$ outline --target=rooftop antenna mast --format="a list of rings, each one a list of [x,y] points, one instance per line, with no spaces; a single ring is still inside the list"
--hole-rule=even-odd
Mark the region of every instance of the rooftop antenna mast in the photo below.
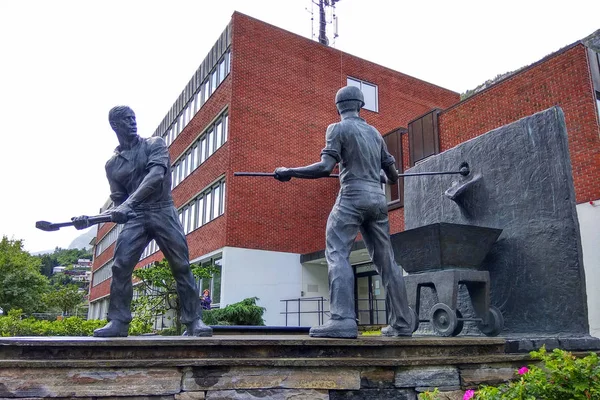
[[[313,5],[317,5],[319,8],[319,18],[318,41],[325,45],[329,45],[329,40],[327,36],[327,24],[333,24],[333,38],[335,44],[335,40],[338,36],[338,20],[335,11],[335,4],[340,0],[311,0],[311,10],[309,11],[311,15],[311,35],[314,39],[314,28]],[[327,11],[330,11],[330,19],[327,18]]]

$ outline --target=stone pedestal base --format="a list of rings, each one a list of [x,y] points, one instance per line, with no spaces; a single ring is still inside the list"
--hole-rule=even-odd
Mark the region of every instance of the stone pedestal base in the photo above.
[[[117,400],[123,398],[130,400],[260,399],[399,399],[416,400],[418,393],[436,387],[459,399],[464,390],[482,384],[493,384],[503,382],[515,376],[516,369],[528,363],[528,353],[507,353],[506,340],[501,338],[446,338],[424,337],[402,338],[366,337],[353,340],[311,338],[307,336],[253,336],[246,335],[205,338],[164,337],[135,337],[110,339],[86,338],[0,338],[0,399],[12,398],[31,399],[51,398],[62,399]]]

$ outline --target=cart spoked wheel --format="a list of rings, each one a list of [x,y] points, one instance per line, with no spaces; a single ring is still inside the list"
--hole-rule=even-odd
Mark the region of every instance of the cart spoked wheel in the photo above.
[[[418,329],[419,325],[419,318],[418,314],[415,310],[410,307],[409,308],[411,312],[412,319],[411,324],[411,328],[413,333]]]
[[[457,315],[450,307],[443,303],[437,303],[432,307],[431,312],[431,317],[430,321],[433,328],[435,332],[442,336],[452,336],[457,329],[459,321]],[[462,326],[460,328],[462,331]]]
[[[487,336],[497,336],[502,330],[504,326],[504,320],[502,314],[498,308],[494,306],[490,306],[488,313],[488,323],[484,324],[483,322],[479,322],[477,325],[480,331]]]

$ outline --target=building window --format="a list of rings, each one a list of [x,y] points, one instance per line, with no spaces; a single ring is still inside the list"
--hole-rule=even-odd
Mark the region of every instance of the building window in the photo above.
[[[363,108],[371,111],[378,112],[378,87],[374,84],[356,79],[348,77],[347,80],[347,86],[353,86],[358,87],[362,92],[365,100],[365,104]]]
[[[219,61],[208,74],[207,79],[201,84],[196,93],[192,94],[187,104],[173,123],[165,132],[162,136],[168,147],[191,121],[194,116],[208,99],[216,90],[230,72],[230,51],[227,51]]]
[[[92,282],[92,286],[96,286],[101,283],[112,277],[112,267],[115,259],[111,259],[99,268],[93,272]]]
[[[219,148],[227,141],[228,116],[226,111],[218,117],[214,123],[210,125],[198,139],[192,143],[189,150],[182,155],[178,160],[173,163],[172,168],[175,172],[172,179],[172,189],[178,185]]]
[[[600,119],[600,92],[598,91],[596,91],[596,95],[597,111]]]
[[[439,109],[434,109],[426,114],[408,123],[409,146],[410,166],[414,166],[418,162],[423,160],[431,156],[439,153],[439,143],[438,120]]]
[[[187,234],[225,213],[225,178],[222,179],[206,188],[189,202],[180,208],[178,214],[183,226],[185,234]]]
[[[403,162],[402,139],[402,134],[404,134],[408,131],[404,128],[398,128],[384,136],[384,141],[390,154],[396,159],[396,167],[399,173],[403,173]],[[388,203],[389,209],[395,209],[403,206],[403,200],[404,182],[401,177],[396,184],[390,185],[385,185],[386,197]]]
[[[222,263],[222,259],[220,255],[219,256],[210,258],[210,259],[203,260],[198,263],[204,266],[208,266],[212,265],[219,271],[214,274],[212,278],[208,279],[199,279],[197,283],[200,290],[200,294],[202,297],[202,292],[206,289],[210,290],[211,300],[211,308],[218,308],[220,304],[221,285]]]
[[[119,224],[114,226],[108,233],[99,240],[96,246],[95,253],[97,257],[99,255],[115,242],[119,234],[122,230],[124,226],[123,224]]]

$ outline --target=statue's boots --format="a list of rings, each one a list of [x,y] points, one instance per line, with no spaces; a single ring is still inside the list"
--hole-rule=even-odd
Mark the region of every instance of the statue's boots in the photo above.
[[[184,336],[209,337],[212,336],[213,331],[212,328],[204,324],[201,319],[197,319],[191,323],[186,324],[187,328],[183,335]]]
[[[99,329],[94,330],[93,335],[95,337],[127,337],[128,335],[129,324],[115,320],[112,320],[106,325],[102,328],[97,328]]]
[[[358,334],[357,324],[355,319],[339,319],[335,320],[331,319],[328,322],[321,326],[315,326],[310,329],[309,334],[312,337],[341,338],[356,338]]]
[[[397,328],[390,325],[386,327],[382,328],[381,333],[382,336],[391,337],[411,337],[412,335],[412,329],[410,328]]]

